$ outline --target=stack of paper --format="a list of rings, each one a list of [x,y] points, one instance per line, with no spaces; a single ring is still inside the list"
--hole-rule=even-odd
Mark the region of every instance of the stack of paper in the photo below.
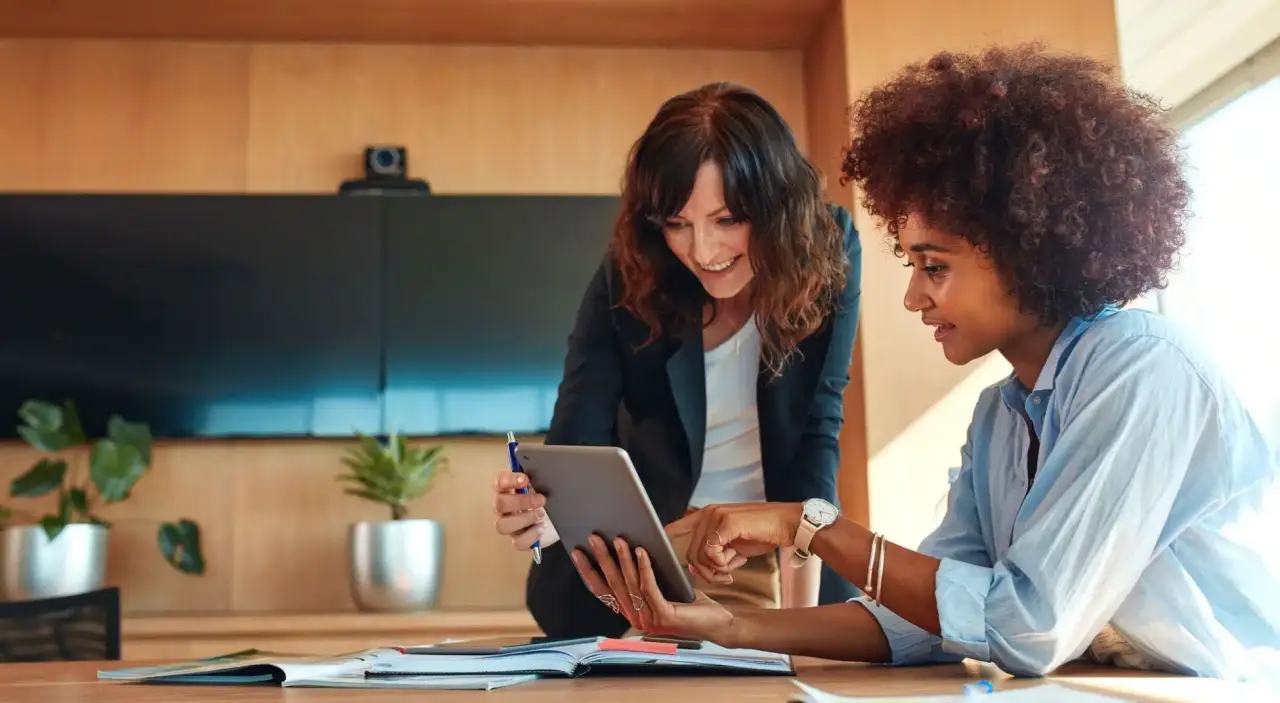
[[[100,680],[157,684],[168,683],[226,685],[278,685],[286,687],[387,688],[489,690],[526,682],[545,676],[576,677],[598,668],[631,670],[636,672],[661,671],[795,675],[789,656],[754,650],[731,650],[706,642],[694,649],[678,649],[675,644],[648,642],[638,637],[623,639],[594,638],[493,647],[443,647],[439,645],[381,648],[330,657],[283,655],[252,650],[187,663],[99,671]]]
[[[403,688],[449,690],[491,690],[536,679],[533,675],[511,676],[449,676],[366,678],[365,671],[381,656],[398,652],[388,649],[375,649],[331,657],[301,656],[249,650],[211,658],[175,664],[98,671],[98,678],[103,680],[136,683],[228,685],[279,685],[283,687],[381,688]]]

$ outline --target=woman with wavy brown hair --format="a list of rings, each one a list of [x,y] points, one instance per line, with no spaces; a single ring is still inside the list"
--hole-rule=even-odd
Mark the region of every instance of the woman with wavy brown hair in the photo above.
[[[669,524],[694,509],[710,504],[799,500],[817,495],[835,503],[838,437],[858,314],[860,246],[849,212],[824,202],[821,176],[801,152],[786,122],[766,100],[745,87],[717,82],[669,99],[630,150],[619,215],[605,259],[589,284],[573,330],[547,444],[621,446],[627,450],[661,520]],[[523,475],[502,471],[495,482],[496,529],[525,551],[537,540],[546,551],[530,569],[526,604],[548,636],[617,635],[640,624],[630,603],[591,595],[563,548],[545,549],[559,540],[542,509],[542,495],[514,493],[526,485]],[[731,578],[695,579],[695,586],[729,603],[764,607],[803,606],[842,601],[853,593],[849,583],[814,560],[796,569],[782,551],[753,557]]]

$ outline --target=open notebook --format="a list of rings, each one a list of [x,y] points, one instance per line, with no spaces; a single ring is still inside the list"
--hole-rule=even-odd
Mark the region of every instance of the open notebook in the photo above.
[[[286,687],[365,688],[390,688],[456,690],[491,690],[536,679],[535,675],[518,675],[418,676],[366,678],[365,671],[381,656],[399,653],[395,650],[375,649],[366,651],[327,657],[291,655],[250,650],[194,661],[156,666],[138,667],[98,671],[98,678],[102,680],[136,683],[217,685],[278,685]]]
[[[692,673],[795,675],[791,659],[788,655],[755,650],[725,648],[711,643],[701,643],[697,649],[678,649],[676,645],[645,641],[638,637],[619,639],[601,638],[557,642],[508,648],[502,652],[483,654],[434,653],[432,646],[404,648],[393,654],[380,653],[366,672],[369,677],[416,675],[451,676],[487,674],[555,676],[576,677],[598,670],[632,673]]]

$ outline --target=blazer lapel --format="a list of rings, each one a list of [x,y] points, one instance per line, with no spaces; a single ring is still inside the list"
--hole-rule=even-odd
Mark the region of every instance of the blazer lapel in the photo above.
[[[705,362],[700,328],[693,325],[693,329],[680,337],[680,345],[667,361],[666,368],[672,393],[688,442],[693,482],[695,486],[701,474],[705,445],[706,411]]]
[[[803,429],[808,409],[805,395],[796,387],[800,383],[794,356],[784,364],[782,374],[776,377],[761,360],[757,382],[757,404],[762,464],[767,493],[772,501],[785,494],[779,491],[789,483],[790,460],[798,438]]]

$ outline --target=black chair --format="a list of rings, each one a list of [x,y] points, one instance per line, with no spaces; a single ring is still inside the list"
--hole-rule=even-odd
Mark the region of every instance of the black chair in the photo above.
[[[96,591],[56,598],[0,603],[0,662],[41,662],[83,660],[120,660],[120,589],[113,587]]]

